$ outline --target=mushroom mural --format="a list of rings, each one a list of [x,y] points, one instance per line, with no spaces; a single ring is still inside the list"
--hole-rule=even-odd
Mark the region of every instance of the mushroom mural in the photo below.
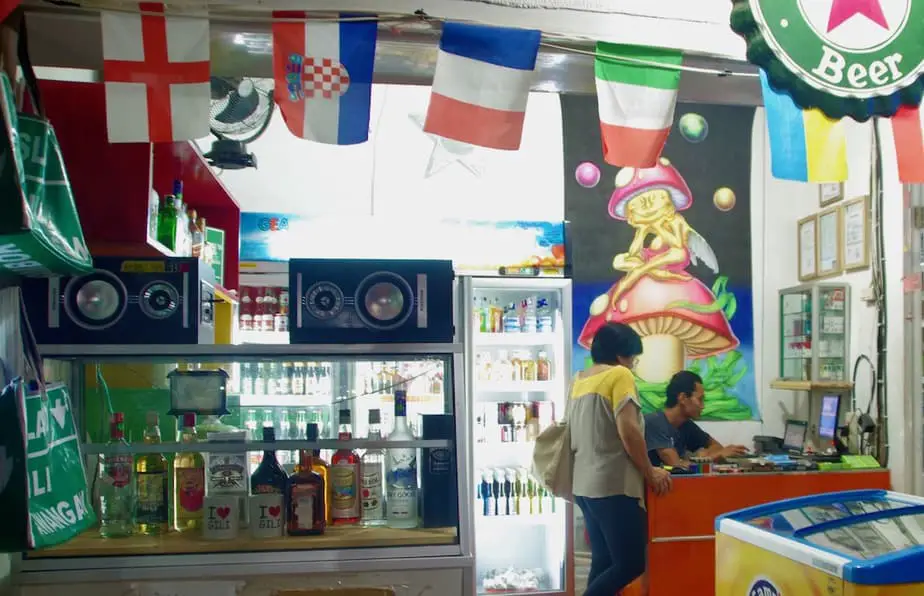
[[[703,237],[694,230],[680,213],[693,205],[692,193],[681,175],[665,157],[656,167],[645,169],[622,168],[616,176],[616,187],[609,202],[609,215],[616,220],[625,221],[636,230],[628,250],[614,257],[613,268],[624,273],[610,289],[592,302],[588,318],[578,339],[580,345],[588,349],[596,331],[607,322],[620,322],[629,325],[641,335],[644,349],[635,372],[639,378],[650,383],[666,383],[674,373],[684,368],[687,359],[701,359],[735,350],[740,343],[730,326],[726,309],[714,291],[686,271],[689,265],[701,262],[715,273],[719,270],[716,256]],[[718,285],[724,289],[724,280]]]

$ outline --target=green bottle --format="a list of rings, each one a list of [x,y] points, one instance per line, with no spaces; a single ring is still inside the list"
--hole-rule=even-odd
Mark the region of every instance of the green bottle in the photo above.
[[[178,219],[175,207],[175,197],[167,194],[164,198],[158,217],[158,241],[173,252],[176,248],[177,227]]]

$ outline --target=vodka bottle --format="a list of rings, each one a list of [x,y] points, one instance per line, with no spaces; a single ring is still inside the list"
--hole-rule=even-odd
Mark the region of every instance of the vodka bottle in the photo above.
[[[110,439],[108,445],[112,449],[102,461],[100,497],[100,535],[107,538],[124,537],[132,534],[134,521],[134,485],[132,479],[133,459],[128,450],[128,445],[124,438],[123,424],[125,415],[119,411],[112,415],[110,427]]]
[[[362,525],[367,526],[376,526],[385,524],[383,483],[384,475],[384,458],[383,451],[378,448],[370,448],[361,457],[361,471]],[[369,423],[368,440],[381,441],[380,422],[381,418],[379,409],[370,409],[368,419]]]
[[[387,481],[387,523],[390,528],[414,528],[418,526],[417,501],[418,488],[417,481],[417,454],[415,448],[390,448],[386,450]],[[394,398],[395,408],[394,431],[388,436],[388,441],[410,441],[415,439],[408,428],[406,417],[406,390],[396,390]]]

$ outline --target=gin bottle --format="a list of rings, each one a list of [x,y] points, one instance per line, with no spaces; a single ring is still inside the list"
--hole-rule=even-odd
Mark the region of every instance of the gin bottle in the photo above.
[[[384,505],[384,458],[383,451],[379,448],[370,448],[361,457],[361,476],[362,526],[376,526],[385,524]],[[381,415],[379,409],[370,409],[368,417],[369,428],[368,433],[368,441],[381,441],[380,427]]]
[[[417,465],[417,454],[415,448],[387,448],[386,453],[386,472],[387,526],[395,528],[415,528],[418,524],[417,506],[418,502]],[[410,441],[414,438],[408,427],[406,417],[406,390],[395,390],[394,402],[395,406],[395,417],[394,428],[387,441]]]
[[[110,439],[108,443],[109,450],[102,462],[100,495],[100,535],[106,538],[126,537],[132,534],[134,521],[134,486],[132,480],[133,457],[128,452],[128,445],[125,440],[123,427],[124,413],[117,412],[112,415],[110,426]]]

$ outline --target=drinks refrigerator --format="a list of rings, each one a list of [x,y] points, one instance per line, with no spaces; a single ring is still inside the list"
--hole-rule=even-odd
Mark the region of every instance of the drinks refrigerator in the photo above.
[[[472,480],[471,495],[475,520],[476,585],[478,594],[539,593],[548,594],[571,593],[572,509],[569,503],[552,498],[534,481],[529,472],[534,439],[539,432],[563,416],[570,371],[571,321],[571,280],[556,278],[464,278],[460,282],[466,382],[473,435]]]

